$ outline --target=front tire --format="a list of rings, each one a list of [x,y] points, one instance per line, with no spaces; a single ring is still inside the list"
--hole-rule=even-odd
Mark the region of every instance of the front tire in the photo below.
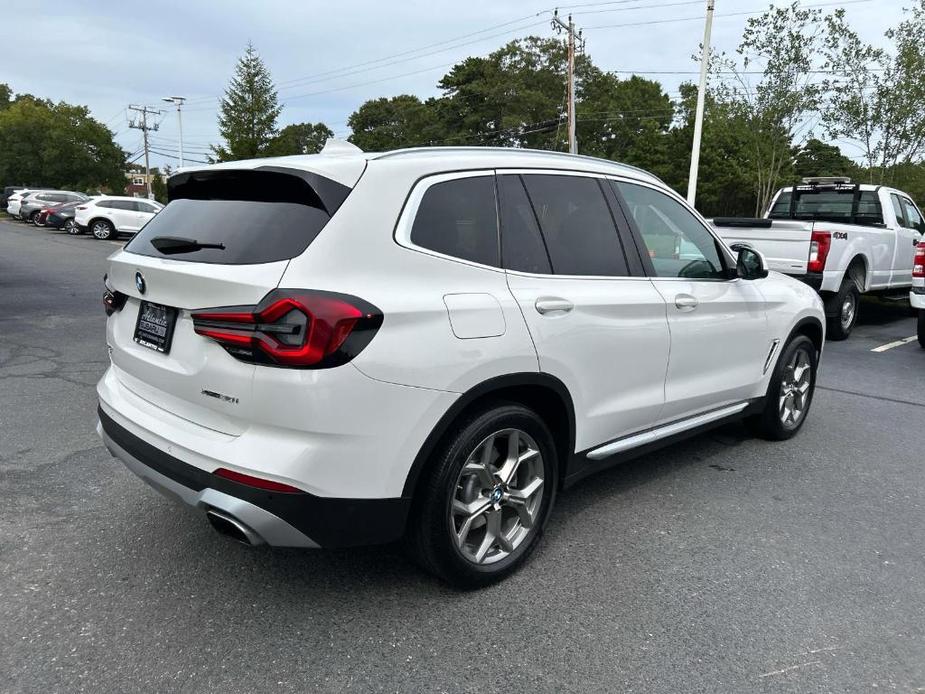
[[[748,418],[747,423],[755,434],[769,440],[785,440],[794,436],[801,428],[810,409],[816,383],[817,355],[816,347],[806,335],[797,335],[785,346],[776,365],[767,390],[763,412]]]
[[[478,588],[498,581],[516,571],[536,547],[554,502],[557,487],[558,465],[555,446],[548,428],[536,413],[522,405],[501,403],[461,421],[451,432],[437,451],[416,498],[407,539],[413,555],[425,569],[458,588]]]
[[[925,348],[925,309],[919,309],[917,312],[917,336],[920,347]]]
[[[851,333],[856,323],[860,304],[860,293],[856,281],[850,277],[845,277],[838,292],[826,303],[827,312],[827,337],[834,341],[841,341],[847,339]]]
[[[84,233],[77,224],[74,219],[70,219],[65,222],[63,230],[70,235],[79,235]]]
[[[108,240],[113,237],[115,231],[112,225],[109,221],[101,219],[102,220],[95,220],[90,227],[91,232],[94,237],[99,240]]]

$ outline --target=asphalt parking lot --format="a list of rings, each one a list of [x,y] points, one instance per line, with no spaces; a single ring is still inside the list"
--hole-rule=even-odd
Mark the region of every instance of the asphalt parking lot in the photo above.
[[[333,552],[248,549],[215,534],[201,515],[182,511],[135,478],[104,450],[95,432],[95,383],[107,364],[101,294],[105,257],[119,245],[0,221],[0,605],[0,691],[125,692],[381,691],[820,692],[925,691],[925,472],[921,447],[925,418],[925,353],[915,341],[877,352],[871,350],[915,334],[908,306],[865,303],[857,331],[848,342],[827,344],[812,413],[798,438],[775,444],[749,439],[739,426],[725,427],[591,478],[561,496],[543,543],[526,568],[499,586],[473,593],[454,592],[422,573],[393,546]]]

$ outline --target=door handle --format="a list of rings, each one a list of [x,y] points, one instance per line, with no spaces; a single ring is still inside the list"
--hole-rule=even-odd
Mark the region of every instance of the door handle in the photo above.
[[[675,304],[678,309],[684,311],[692,311],[700,304],[696,297],[688,294],[678,294],[675,299]]]
[[[539,314],[545,314],[553,312],[561,312],[565,313],[571,311],[574,307],[573,303],[565,299],[557,297],[539,297],[535,303],[535,308]]]

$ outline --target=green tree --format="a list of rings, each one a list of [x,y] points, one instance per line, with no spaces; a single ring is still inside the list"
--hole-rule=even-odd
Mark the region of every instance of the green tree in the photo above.
[[[668,142],[667,134],[674,118],[674,105],[658,82],[634,76],[622,81],[617,75],[589,66],[586,75],[577,91],[577,137],[582,153],[614,160],[644,168],[664,177],[672,166],[667,150]]]
[[[797,177],[816,176],[848,176],[856,179],[862,175],[861,169],[850,158],[843,155],[837,146],[825,143],[813,137],[805,143],[802,148],[797,148],[794,164],[794,172]]]
[[[80,190],[96,189],[104,187],[120,191],[125,187],[123,171],[126,153],[114,143],[112,131],[91,117],[87,108],[63,103],[54,104],[20,95],[9,107],[0,111],[0,180]]]
[[[238,61],[235,72],[222,100],[219,115],[219,131],[226,144],[211,147],[217,161],[226,161],[264,156],[277,133],[277,120],[282,108],[279,104],[277,93],[270,74],[254,47],[249,43],[244,55]]]
[[[152,193],[157,201],[163,204],[167,204],[167,187],[165,182],[161,175],[160,171],[156,168],[152,168],[150,172],[152,176],[151,185]],[[169,174],[169,172],[165,172],[165,174]]]
[[[12,102],[12,98],[13,94],[11,88],[6,83],[0,83],[0,110],[8,108]]]
[[[756,191],[747,182],[751,180],[754,165],[751,158],[753,150],[749,122],[735,106],[723,101],[717,101],[709,91],[706,98],[698,180],[697,207],[705,216],[753,216],[756,206]],[[682,194],[686,193],[692,144],[697,87],[689,82],[681,85],[677,122],[667,135],[667,164],[662,171],[655,171],[666,183]]]
[[[395,97],[370,100],[361,105],[348,119],[352,134],[348,140],[365,151],[385,151],[399,148],[435,144],[445,136],[437,101],[432,99],[423,102],[415,96],[407,95],[400,95]]]
[[[830,65],[839,72],[826,82],[828,98],[822,114],[830,137],[842,138],[855,144],[864,154],[872,182],[890,183],[892,174],[917,161],[925,152],[925,110],[921,107],[925,98],[925,47],[921,40],[925,30],[925,0],[918,0],[900,24],[886,32],[886,38],[893,42],[893,51],[867,45],[846,23],[843,10],[836,12],[827,19],[828,37],[826,52]]]
[[[265,152],[267,156],[281,156],[301,154],[311,154],[318,153],[322,148],[327,140],[334,135],[333,131],[323,123],[310,123],[305,123],[286,125],[268,144]]]
[[[748,183],[754,187],[756,198],[755,215],[761,214],[782,182],[792,179],[792,152],[794,144],[800,145],[807,138],[806,125],[809,117],[817,113],[823,89],[816,74],[826,68],[824,32],[819,28],[823,19],[821,10],[801,8],[795,3],[789,6],[773,7],[762,15],[748,19],[735,59],[724,56],[714,62],[714,99],[727,103],[732,116],[747,121],[750,150]]]
[[[443,77],[438,86],[443,90],[440,111],[450,139],[446,144],[480,144],[542,148],[556,148],[556,132],[560,127],[565,105],[565,84],[566,50],[562,40],[528,37],[509,43],[486,57],[469,58],[456,65]],[[579,80],[584,73],[589,60],[582,56],[575,69]]]

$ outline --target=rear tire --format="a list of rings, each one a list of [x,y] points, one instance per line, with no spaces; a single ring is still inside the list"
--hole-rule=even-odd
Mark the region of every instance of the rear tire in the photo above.
[[[769,440],[785,440],[794,436],[802,427],[811,406],[816,382],[817,356],[816,347],[806,335],[796,335],[784,348],[776,365],[767,390],[764,411],[747,419],[746,423],[754,434]]]
[[[920,347],[925,348],[925,309],[919,309],[917,312],[917,336]]]
[[[99,240],[110,240],[114,235],[114,229],[111,223],[103,218],[99,220],[95,220],[91,223],[90,228],[92,235]]]
[[[849,276],[844,278],[839,291],[826,302],[827,324],[827,337],[834,341],[841,341],[847,339],[851,333],[856,323],[858,315],[860,302],[860,293],[857,282]]]
[[[423,568],[458,588],[477,588],[499,581],[518,569],[537,546],[555,499],[558,475],[556,449],[550,432],[540,417],[530,409],[514,403],[499,403],[459,422],[437,450],[419,486],[409,524],[407,542],[413,556]]]

